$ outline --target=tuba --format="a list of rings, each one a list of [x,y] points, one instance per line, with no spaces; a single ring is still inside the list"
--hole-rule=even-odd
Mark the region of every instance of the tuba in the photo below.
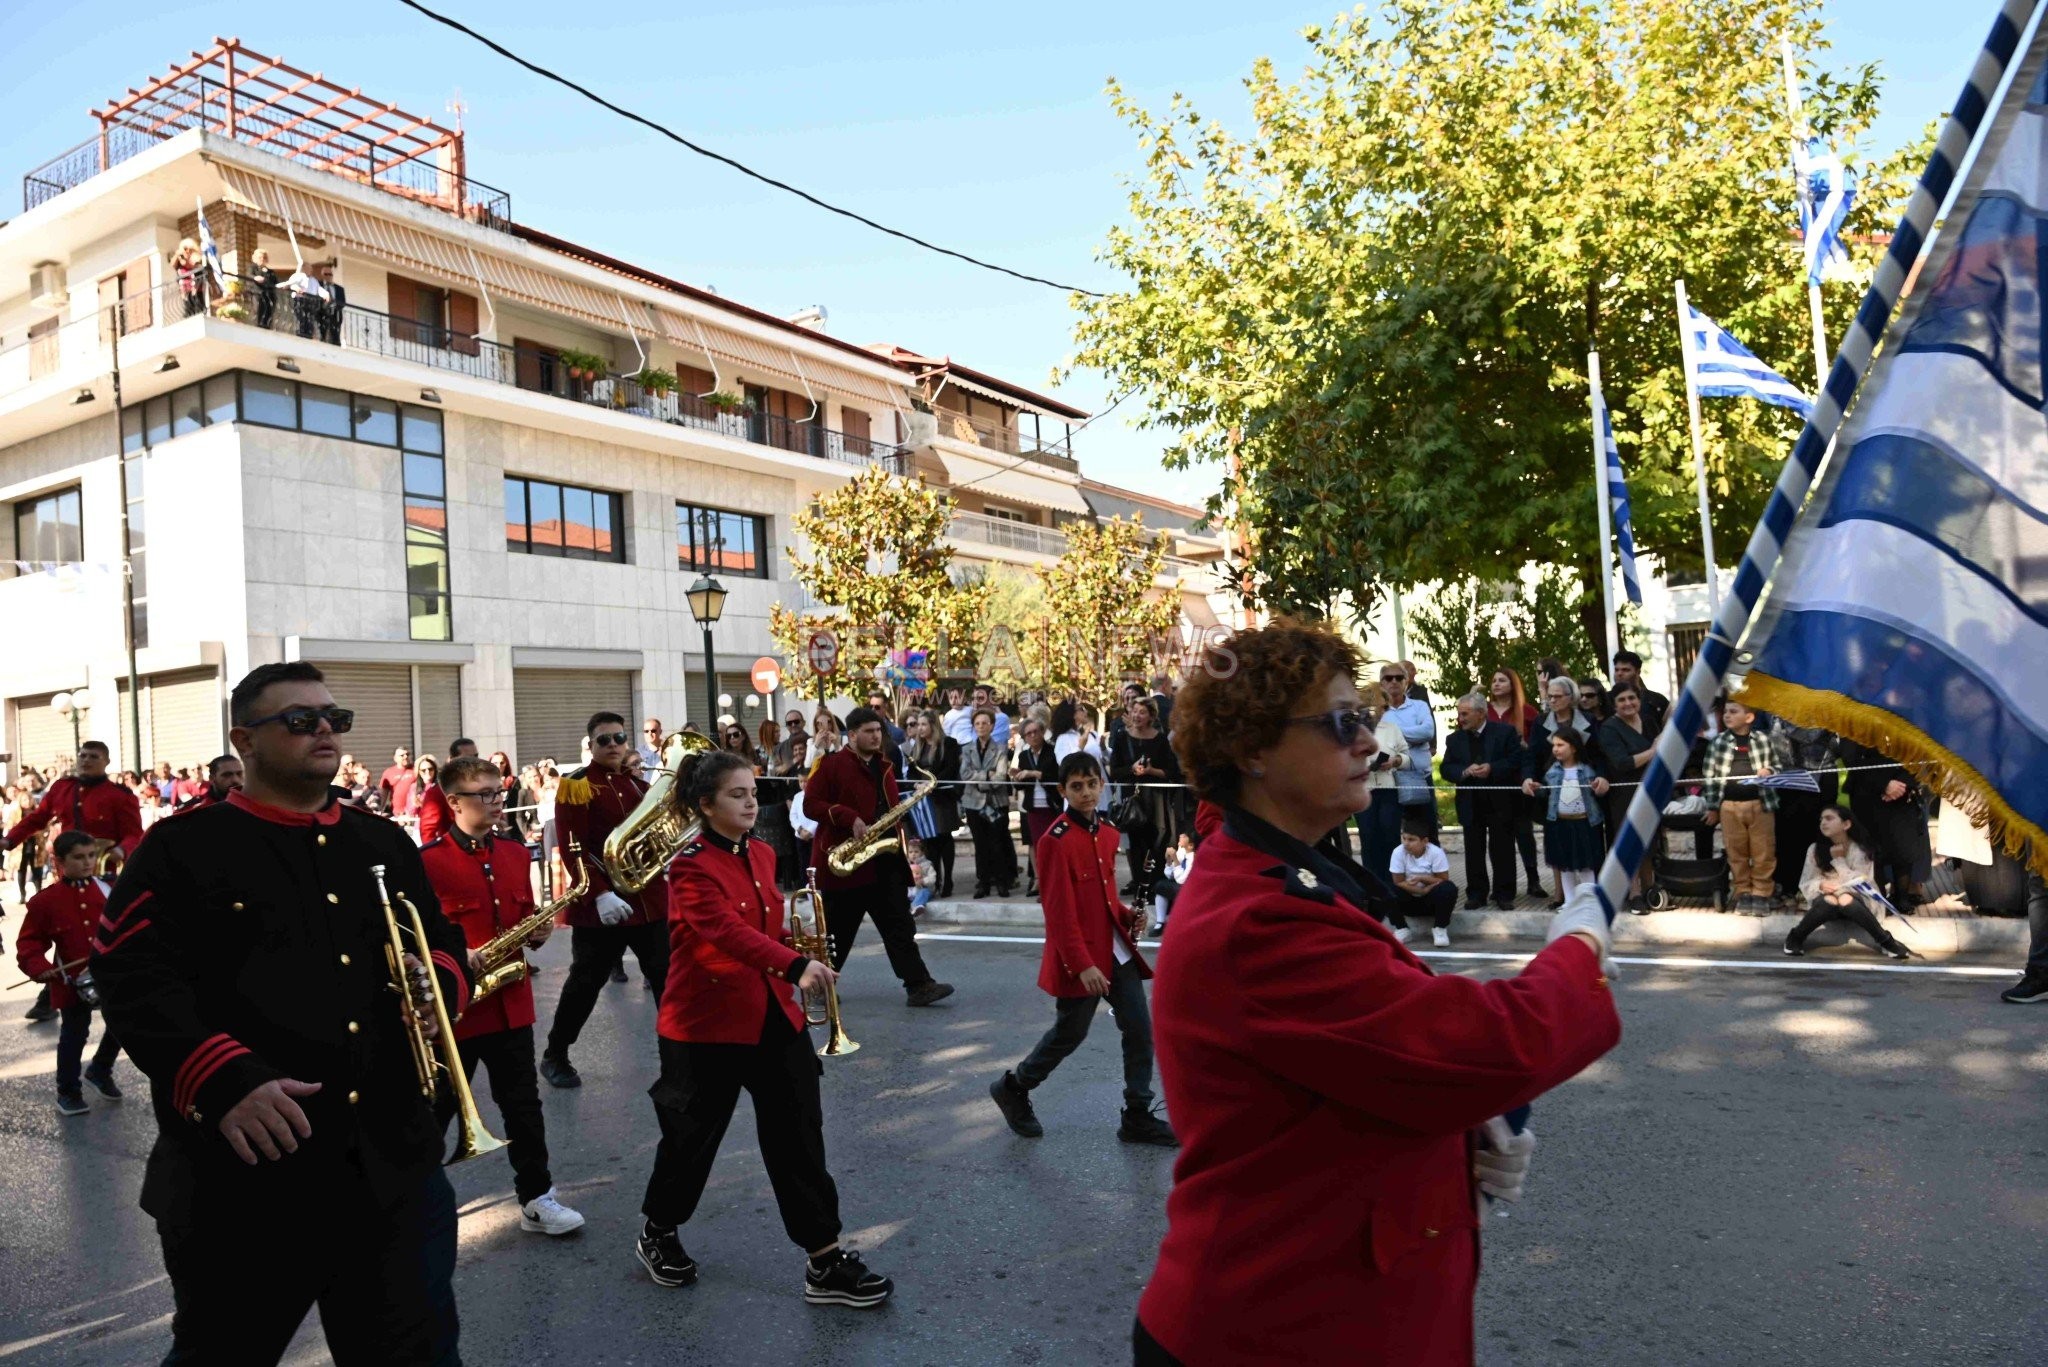
[[[684,759],[715,748],[710,738],[688,726],[668,737],[661,752],[659,771],[650,779],[648,789],[632,812],[605,838],[601,859],[614,888],[624,893],[639,893],[663,873],[682,848],[699,833],[701,822],[697,815],[684,813],[674,789]]]
[[[894,848],[907,857],[905,837],[899,827],[912,808],[922,801],[936,788],[938,781],[929,771],[913,765],[924,777],[907,796],[876,818],[863,835],[843,841],[829,852],[826,859],[827,866],[834,875],[845,877],[888,849]]]
[[[832,952],[823,898],[815,883],[815,867],[807,869],[806,887],[791,894],[787,905],[792,947],[809,958],[830,965]],[[818,1051],[821,1057],[839,1057],[858,1051],[861,1046],[847,1035],[844,1029],[835,987],[828,982],[820,992],[803,994],[807,1025],[829,1026],[828,1042]]]
[[[533,913],[473,950],[477,975],[468,1005],[472,1006],[491,994],[527,978],[535,971],[524,959],[522,951],[526,942],[589,891],[589,866],[580,858],[580,848],[573,840],[568,847],[568,862],[574,866],[574,881],[562,896],[541,906]]]
[[[409,951],[424,965],[431,951],[418,910],[402,891],[396,898],[406,911],[409,924],[400,924],[385,884],[383,864],[370,866],[387,929],[386,958],[392,990],[400,996],[405,1028],[422,1094],[431,1104],[441,1075],[446,1077],[453,1093],[461,1127],[454,1155],[446,1161],[451,1165],[506,1147],[504,1141],[489,1134],[481,1121],[455,1041],[453,1023],[431,968],[410,971],[403,960]],[[421,1025],[421,1016],[430,1011],[439,1031],[430,1042]]]

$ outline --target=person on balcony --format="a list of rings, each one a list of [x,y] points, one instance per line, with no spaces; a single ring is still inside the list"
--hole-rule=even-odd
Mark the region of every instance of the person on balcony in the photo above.
[[[286,282],[285,287],[291,301],[297,336],[311,339],[320,327],[330,296],[321,276],[321,266],[301,262]]]
[[[271,266],[268,251],[260,248],[251,253],[248,269],[245,273],[243,281],[246,296],[253,301],[255,311],[254,320],[257,327],[267,330],[273,326],[279,278]]]
[[[183,238],[170,260],[183,304],[183,316],[188,317],[203,312],[206,301],[206,263],[196,241],[190,238]]]
[[[337,263],[331,259],[320,268],[321,282],[326,291],[326,303],[319,316],[321,341],[340,346],[342,326],[346,304],[346,289],[334,278]]]

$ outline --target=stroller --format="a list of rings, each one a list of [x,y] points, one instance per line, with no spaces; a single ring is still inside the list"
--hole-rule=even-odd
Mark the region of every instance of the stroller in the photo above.
[[[1651,883],[1645,897],[1652,912],[1672,909],[1679,899],[1710,901],[1715,911],[1726,911],[1730,892],[1730,875],[1718,828],[1705,823],[1706,808],[1699,781],[1683,780],[1675,789],[1649,848]]]

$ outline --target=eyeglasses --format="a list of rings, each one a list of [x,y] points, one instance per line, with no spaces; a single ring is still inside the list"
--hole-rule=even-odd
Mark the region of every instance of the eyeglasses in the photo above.
[[[351,731],[355,714],[352,710],[333,706],[319,707],[298,706],[285,709],[275,714],[254,720],[246,724],[245,729],[251,729],[275,722],[281,722],[289,734],[304,736],[316,733],[321,722],[325,721],[333,733],[342,734]]]
[[[649,726],[644,729],[644,734],[653,735],[657,735],[661,734],[661,728],[658,726]]]
[[[1406,683],[1407,679],[1405,674],[1401,673],[1393,673],[1389,674],[1383,674],[1380,678],[1381,683]]]
[[[462,798],[473,799],[489,805],[494,805],[502,803],[506,800],[506,794],[501,788],[487,791],[454,793],[445,794],[451,799]]]
[[[594,745],[621,745],[627,743],[630,738],[628,733],[623,731],[600,733],[592,735],[591,740]]]
[[[1286,719],[1288,725],[1311,725],[1322,729],[1337,745],[1348,748],[1356,743],[1361,732],[1368,730],[1370,723],[1369,713],[1360,709],[1335,709],[1325,713]]]

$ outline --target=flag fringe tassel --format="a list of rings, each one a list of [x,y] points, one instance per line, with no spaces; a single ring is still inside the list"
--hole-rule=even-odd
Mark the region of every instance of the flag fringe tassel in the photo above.
[[[2014,810],[1975,768],[1911,724],[1878,707],[1829,691],[1813,689],[1760,673],[1748,674],[1739,694],[1744,701],[1801,725],[1820,727],[1870,747],[1902,765],[1978,825],[2010,855],[2048,878],[2048,834]]]

